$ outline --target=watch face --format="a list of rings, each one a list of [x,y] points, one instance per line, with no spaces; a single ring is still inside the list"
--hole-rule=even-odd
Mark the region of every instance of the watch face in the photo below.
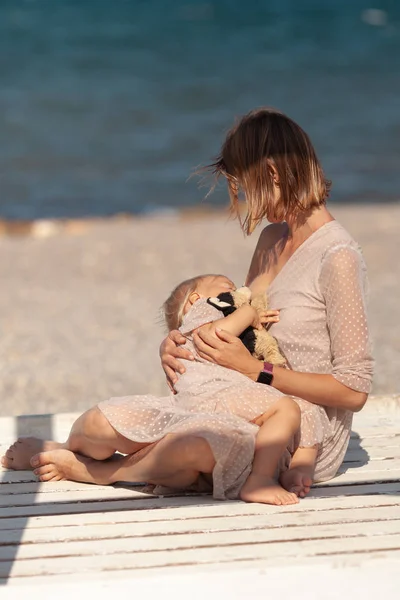
[[[257,380],[257,382],[262,383],[267,385],[271,385],[273,377],[272,373],[265,371],[261,371]]]

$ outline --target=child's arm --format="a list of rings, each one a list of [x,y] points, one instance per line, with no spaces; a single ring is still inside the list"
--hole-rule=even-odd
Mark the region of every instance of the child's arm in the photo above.
[[[260,324],[260,317],[255,308],[248,304],[244,304],[233,312],[233,313],[225,317],[204,325],[198,328],[202,330],[206,328],[214,334],[216,328],[220,328],[238,337],[247,327],[252,326],[257,328]]]

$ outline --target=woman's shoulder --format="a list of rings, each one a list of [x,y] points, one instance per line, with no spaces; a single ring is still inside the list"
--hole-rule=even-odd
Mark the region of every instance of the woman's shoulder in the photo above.
[[[274,246],[278,241],[286,236],[288,232],[288,227],[286,223],[274,223],[270,224],[263,228],[260,234],[258,242],[261,245],[266,248]]]
[[[357,242],[347,230],[336,220],[329,223],[330,226],[326,228],[325,235],[323,236],[322,243],[323,254],[332,253],[330,252],[344,248],[348,248],[361,253],[361,248]]]
[[[321,246],[319,255],[320,259],[319,275],[320,277],[327,273],[345,273],[347,277],[355,273],[360,273],[366,278],[366,266],[361,247],[358,243],[345,228],[335,221],[329,229]]]

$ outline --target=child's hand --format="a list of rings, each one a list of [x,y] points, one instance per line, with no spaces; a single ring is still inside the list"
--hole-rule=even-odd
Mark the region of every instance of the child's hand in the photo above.
[[[260,415],[252,420],[250,422],[255,424],[260,427],[268,420],[269,416],[268,415],[267,417],[265,412],[264,414]]]
[[[253,327],[257,329],[262,329],[264,325],[277,322],[279,321],[279,310],[267,310],[263,311],[257,312],[257,315],[253,323]]]

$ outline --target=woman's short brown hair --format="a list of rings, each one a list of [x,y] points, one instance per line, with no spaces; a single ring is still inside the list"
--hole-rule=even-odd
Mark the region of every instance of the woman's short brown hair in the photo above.
[[[231,210],[239,219],[243,229],[248,235],[267,215],[278,221],[284,221],[288,215],[309,211],[325,203],[332,182],[326,180],[312,144],[308,136],[299,125],[285,115],[274,109],[268,108],[260,108],[249,113],[240,119],[228,133],[222,147],[220,155],[210,167],[217,177],[222,175],[227,179],[231,203]],[[247,204],[247,215],[243,222],[240,216],[239,193],[241,189],[244,193]],[[274,175],[280,190],[280,201],[275,205]]]

